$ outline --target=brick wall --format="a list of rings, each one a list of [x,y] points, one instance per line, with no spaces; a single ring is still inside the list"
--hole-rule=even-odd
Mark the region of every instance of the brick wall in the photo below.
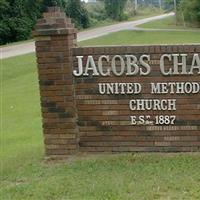
[[[180,151],[200,151],[200,94],[167,95],[152,95],[149,91],[149,83],[154,82],[199,82],[200,78],[199,74],[188,76],[162,76],[159,72],[159,61],[161,54],[170,53],[186,53],[189,55],[188,62],[188,68],[194,53],[200,54],[200,45],[183,45],[141,46],[124,46],[94,47],[76,48],[76,30],[71,22],[59,8],[55,7],[51,7],[38,22],[35,28],[34,35],[36,39],[36,49],[41,99],[41,106],[43,122],[43,130],[46,156],[52,158],[64,158],[71,154],[79,152],[131,152],[140,151],[144,152],[159,151],[173,152]],[[152,72],[147,76],[116,76],[104,77],[100,76],[76,77],[72,75],[73,71],[77,69],[77,60],[76,56],[83,56],[83,63],[85,67],[87,55],[92,55],[96,63],[100,55],[109,55],[111,59],[115,55],[134,55],[138,57],[144,54],[151,54],[151,59],[150,64],[152,68]],[[131,111],[129,107],[129,103],[131,99],[164,99],[174,98],[177,99],[177,111]],[[111,83],[127,83],[134,82],[141,83],[143,90],[141,94],[135,95],[100,95],[98,89],[98,83]],[[154,118],[157,115],[176,115],[177,119],[175,125],[162,126],[158,125],[130,125],[130,115],[149,115]],[[103,69],[110,67],[110,64],[103,63]]]
[[[188,53],[188,68],[191,63],[193,53],[200,53],[200,45],[163,45],[161,46],[122,46],[100,47],[73,48],[73,66],[75,70],[78,64],[76,56],[84,56],[83,61],[85,66],[88,55],[94,56],[96,66],[98,58],[102,55],[110,55],[110,60],[115,55],[134,55],[138,57],[144,54],[151,54],[151,59],[150,64],[152,68],[152,72],[147,76],[111,76],[107,77],[97,76],[87,76],[75,77],[75,93],[78,112],[78,116],[80,141],[80,150],[86,152],[109,152],[146,151],[174,151],[199,151],[200,147],[200,93],[194,95],[188,94],[150,94],[149,83],[166,82],[200,82],[200,76],[196,74],[192,76],[185,75],[163,76],[159,73],[159,68],[160,58],[162,54],[168,54],[177,53],[179,54]],[[131,111],[129,108],[129,101],[132,99],[177,99],[177,111]],[[118,83],[116,82],[128,83],[132,82],[141,83],[143,90],[141,94],[135,95],[101,95],[98,90],[98,83]],[[156,125],[131,125],[130,120],[130,115],[149,115],[154,118],[157,115],[176,115],[177,119],[174,125],[160,126]],[[110,64],[104,63],[103,68],[111,68]],[[172,66],[171,62],[168,66]]]
[[[38,67],[39,80],[41,100],[41,104],[43,123],[43,128],[45,148],[46,156],[53,158],[63,158],[67,155],[76,153],[78,149],[77,135],[78,131],[76,120],[76,109],[74,101],[74,87],[72,75],[71,61],[71,48],[76,46],[76,30],[71,22],[71,19],[67,18],[63,12],[62,13],[58,7],[50,7],[47,13],[44,13],[43,18],[39,20],[35,28],[34,34],[36,41],[36,52]]]

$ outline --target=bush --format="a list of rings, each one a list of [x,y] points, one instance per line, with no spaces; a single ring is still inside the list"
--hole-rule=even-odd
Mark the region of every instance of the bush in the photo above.
[[[32,21],[27,18],[7,18],[9,19],[2,20],[0,23],[0,44],[5,44],[9,42],[13,42],[17,41],[24,40],[28,39],[32,30],[32,25],[33,27]]]
[[[94,20],[99,20],[97,21],[105,20],[107,17],[104,6],[104,3],[102,2],[98,2],[94,3],[88,3],[86,4],[86,8],[89,14],[89,17]]]
[[[62,7],[65,11],[68,16],[70,16],[75,23],[77,28],[86,28],[90,26],[90,22],[87,10],[85,8],[84,3],[79,0],[40,0],[0,0],[0,45],[21,40],[25,40],[31,37],[31,32],[37,20],[47,8],[48,6],[52,6],[56,2],[58,6]]]
[[[0,0],[0,44],[5,44],[11,42],[13,42],[30,38],[30,34],[35,23],[37,19],[41,14],[41,0]]]
[[[106,0],[104,1],[105,3],[105,8],[107,15],[108,16],[115,20],[122,21],[124,18],[124,11],[127,1],[128,0]]]
[[[134,17],[136,14],[135,5],[133,0],[128,0],[126,5],[125,8],[125,14],[129,17]]]

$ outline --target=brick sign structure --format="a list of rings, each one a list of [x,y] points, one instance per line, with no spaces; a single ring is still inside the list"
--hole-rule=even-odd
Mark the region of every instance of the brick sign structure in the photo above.
[[[48,12],[44,14],[44,18],[38,21],[35,29],[36,45],[43,123],[46,155],[52,158],[60,158],[79,152],[181,152],[200,151],[200,45],[166,45],[144,46],[116,46],[86,47],[80,48],[76,47],[76,31],[68,18],[56,7],[51,7]]]

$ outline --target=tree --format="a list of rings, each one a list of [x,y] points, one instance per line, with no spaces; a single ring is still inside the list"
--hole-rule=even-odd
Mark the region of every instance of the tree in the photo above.
[[[40,18],[43,12],[50,6],[54,6],[56,5],[60,7],[65,11],[67,15],[71,17],[78,27],[85,28],[89,26],[89,19],[87,11],[85,8],[83,3],[79,0],[0,0],[0,44],[4,44],[21,40],[25,40],[30,38],[32,30],[38,18]]]
[[[0,44],[3,44],[20,40],[24,40],[28,38],[29,38],[32,28],[35,22],[35,21],[39,16],[41,12],[37,10],[39,5],[41,4],[40,0],[30,1],[32,0],[0,0]]]
[[[189,0],[191,1],[186,0],[182,0],[180,4],[180,8],[183,14],[185,21],[198,25],[200,28],[200,0]]]
[[[119,20],[120,21],[124,19],[125,18],[124,11],[125,6],[127,2],[127,0],[105,0],[105,9],[108,16],[115,20]]]
[[[81,28],[85,28],[89,27],[90,23],[88,12],[85,7],[83,2],[82,2],[79,0],[68,0],[68,1],[66,5],[66,10],[65,8],[67,16],[69,16],[73,21],[76,25],[76,27]]]
[[[66,8],[66,0],[43,0],[42,5],[43,3],[43,9],[45,10],[48,8],[46,7],[56,6],[60,7],[64,9]]]

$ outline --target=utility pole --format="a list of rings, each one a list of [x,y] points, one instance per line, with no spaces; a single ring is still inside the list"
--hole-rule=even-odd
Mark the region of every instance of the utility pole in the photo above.
[[[137,11],[138,5],[138,0],[135,0],[135,11]]]
[[[176,0],[174,0],[174,7],[175,13],[177,10],[177,4]]]
[[[160,11],[162,8],[162,0],[159,0]]]
[[[174,7],[176,20],[176,26],[178,22],[177,21],[177,0],[174,0]]]

